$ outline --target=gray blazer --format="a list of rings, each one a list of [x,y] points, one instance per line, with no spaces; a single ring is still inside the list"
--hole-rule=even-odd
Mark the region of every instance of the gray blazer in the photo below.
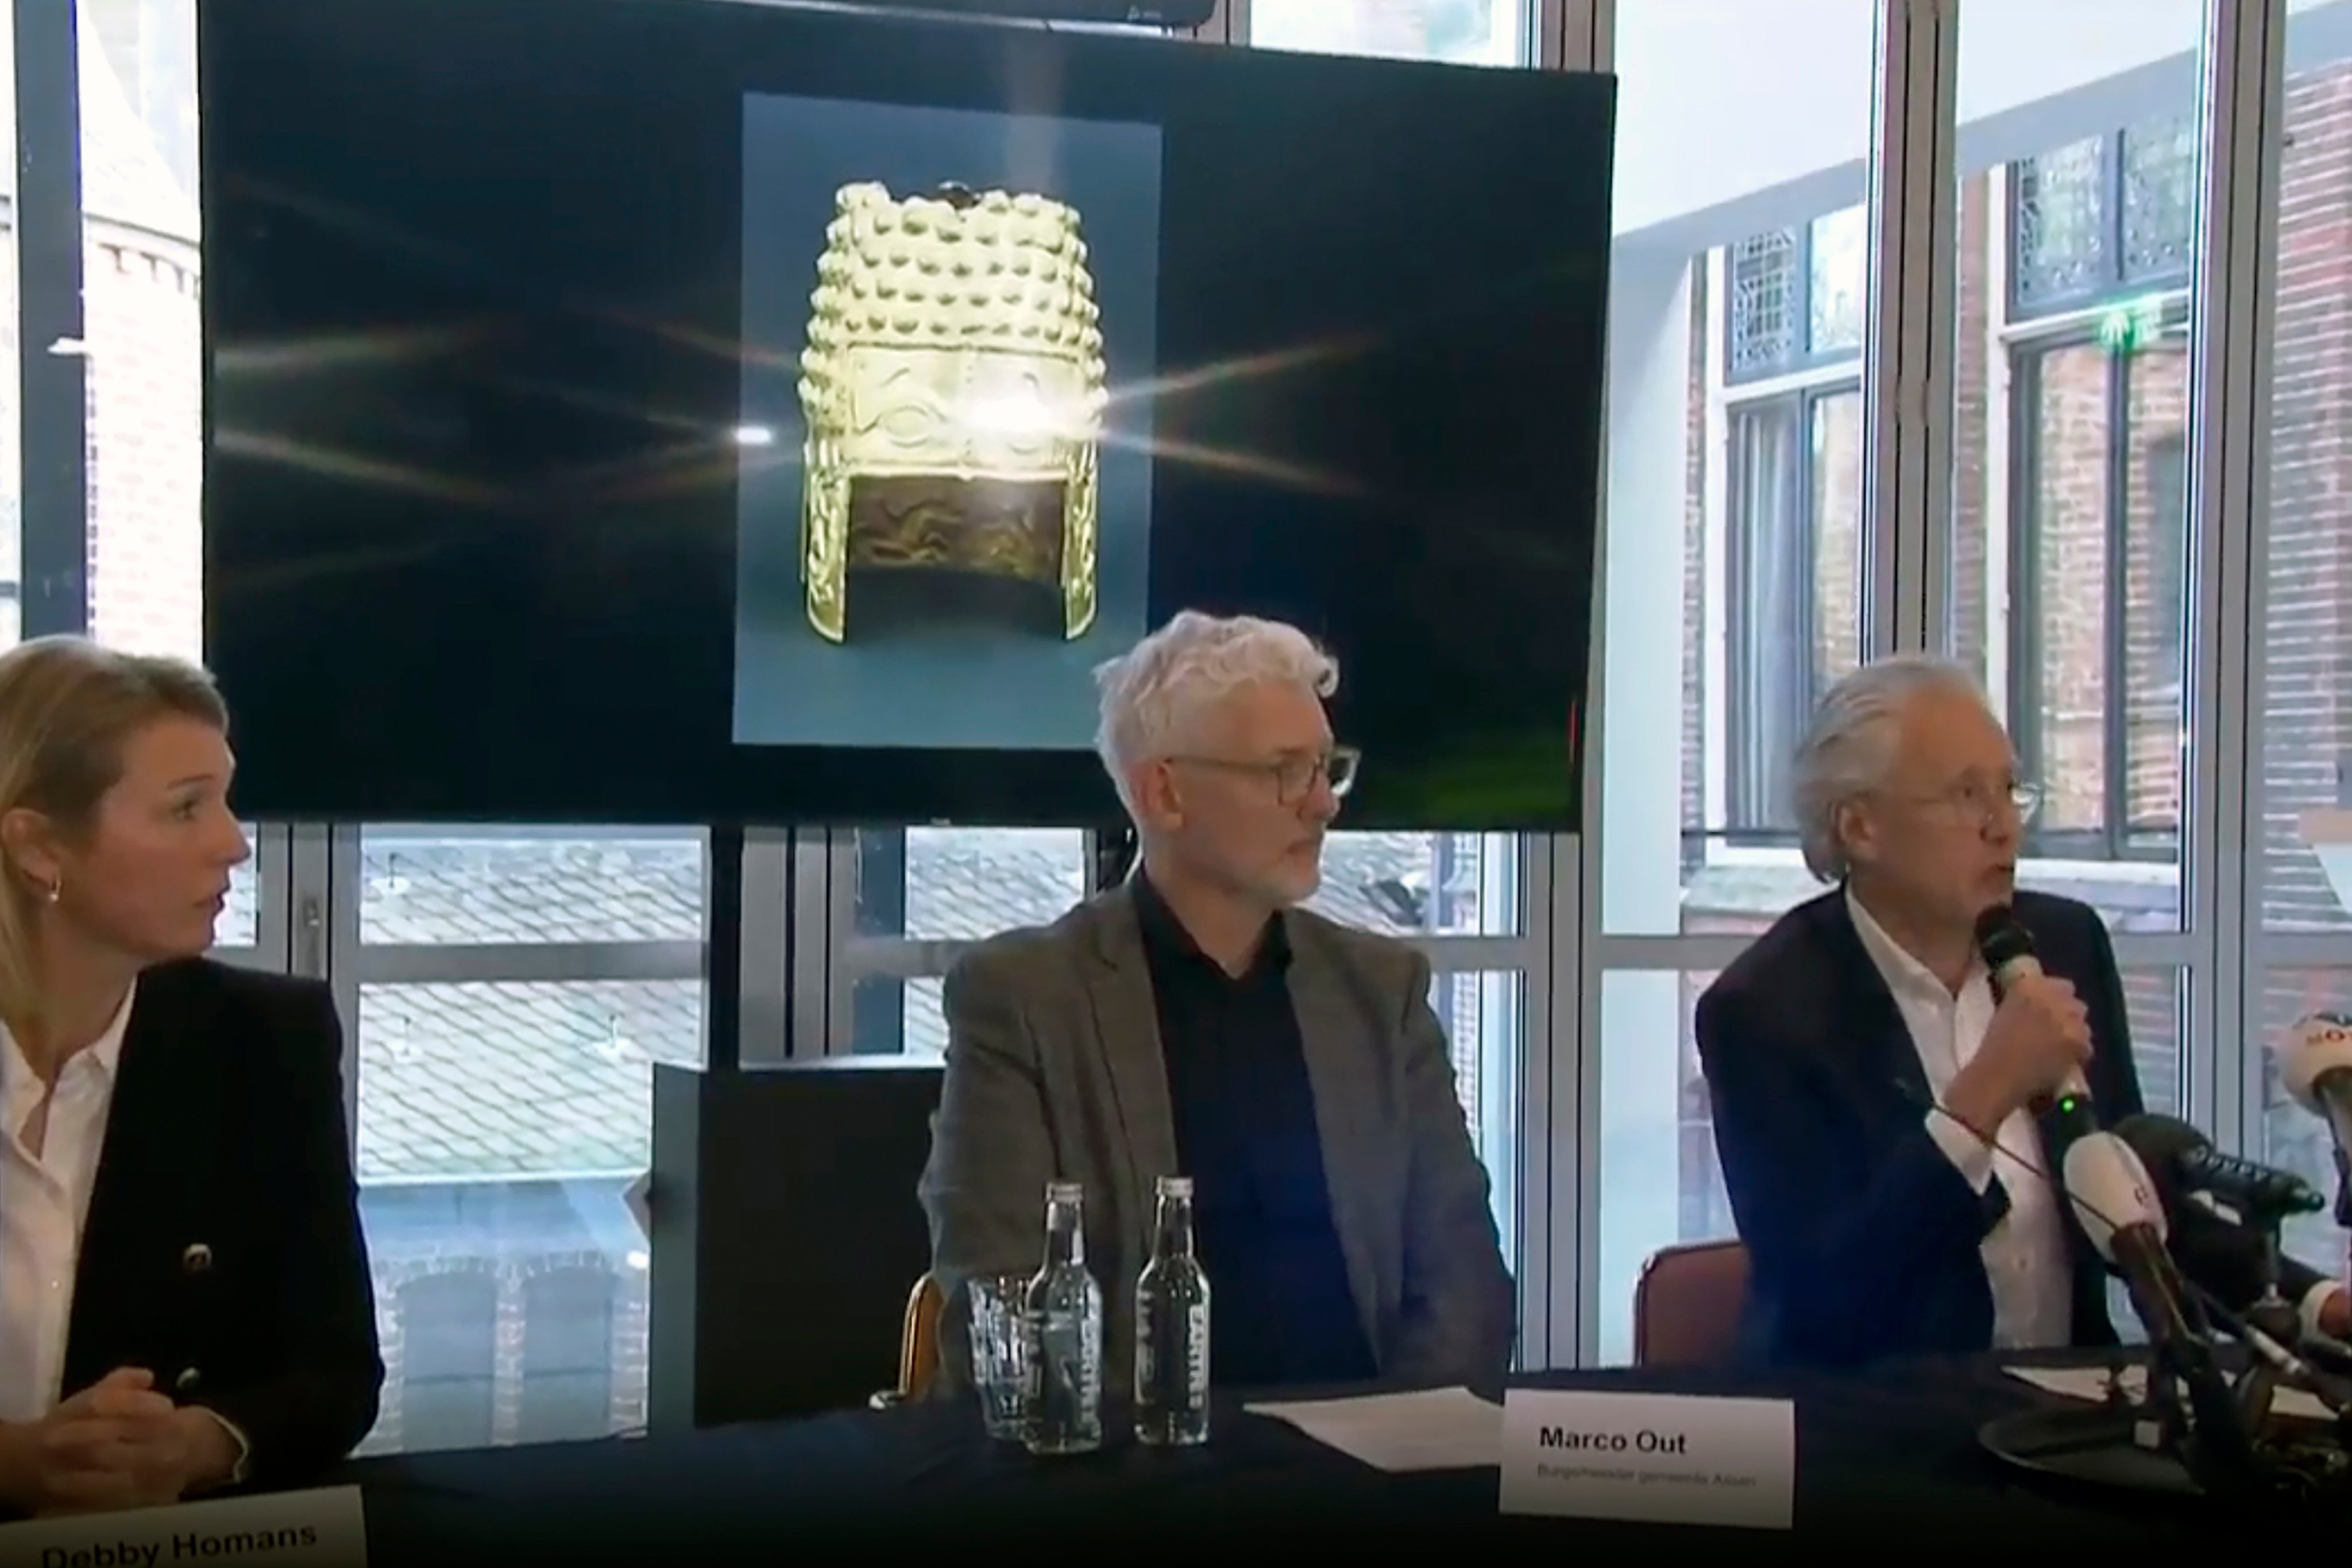
[[[1134,1281],[1150,1256],[1156,1177],[1180,1173],[1152,985],[1131,892],[1122,886],[1079,906],[1051,926],[1003,933],[970,951],[945,981],[944,1009],[950,1034],[940,1108],[919,1194],[929,1218],[935,1279],[947,1292],[940,1388],[961,1391],[971,1382],[961,1282],[976,1274],[1032,1273],[1041,1261],[1046,1182],[1074,1180],[1085,1187],[1087,1261],[1105,1294],[1105,1394],[1123,1396],[1131,1381]],[[1443,1029],[1428,1004],[1429,963],[1407,945],[1295,910],[1284,916],[1293,954],[1287,978],[1304,1046],[1335,1225],[1357,1308],[1384,1383],[1499,1392],[1513,1342],[1516,1301],[1491,1213],[1488,1180],[1468,1136]]]

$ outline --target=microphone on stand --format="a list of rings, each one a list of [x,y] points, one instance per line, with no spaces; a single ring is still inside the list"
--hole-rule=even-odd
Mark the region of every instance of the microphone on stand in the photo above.
[[[2347,1176],[2347,1159],[2352,1159],[2352,1017],[2336,1011],[2320,1011],[2301,1018],[2273,1054],[2282,1086],[2297,1105],[2328,1123],[2334,1140],[2339,1184],[2334,1215],[2338,1225],[2352,1228],[2352,1176]]]
[[[2290,1215],[2318,1212],[2326,1203],[2317,1190],[2292,1173],[2219,1152],[2201,1131],[2181,1119],[2145,1112],[2122,1120],[2114,1133],[2138,1154],[2154,1179],[2157,1195],[2168,1216],[2179,1213],[2193,1194],[2204,1194],[2231,1210],[2256,1253],[2261,1296],[2239,1314],[2201,1289],[2190,1286],[2202,1306],[2267,1363],[2277,1377],[2313,1394],[2339,1415],[2352,1406],[2352,1384],[2315,1366],[2298,1353],[2305,1341],[2298,1308],[2280,1294],[2280,1224]],[[2269,1394],[2258,1382],[2241,1385],[2253,1392],[2249,1415],[2258,1426],[2268,1415]]]
[[[2170,1209],[2178,1194],[2204,1194],[2233,1211],[2251,1228],[2268,1228],[2285,1216],[2319,1212],[2327,1205],[2325,1196],[2302,1177],[2289,1171],[2219,1152],[2199,1128],[2178,1118],[2145,1112],[2124,1119],[2113,1131],[2138,1154],[2156,1180],[2158,1195]]]

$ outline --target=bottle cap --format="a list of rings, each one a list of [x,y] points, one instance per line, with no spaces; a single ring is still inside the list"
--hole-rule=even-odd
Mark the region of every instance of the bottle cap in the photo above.
[[[1049,1203],[1076,1203],[1082,1201],[1083,1186],[1080,1183],[1060,1181],[1048,1182],[1046,1188],[1046,1197]]]
[[[1191,1177],[1171,1175],[1158,1177],[1156,1184],[1157,1192],[1160,1196],[1189,1198],[1193,1195],[1193,1181]]]

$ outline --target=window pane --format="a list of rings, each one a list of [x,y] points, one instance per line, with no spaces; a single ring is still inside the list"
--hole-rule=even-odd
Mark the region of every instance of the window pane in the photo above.
[[[1341,923],[1391,934],[1517,936],[1522,931],[1519,839],[1510,835],[1394,833],[1336,831],[1325,839],[1321,886],[1307,907]]]
[[[2248,1042],[2248,1048],[2262,1053],[2263,1084],[2262,1125],[2257,1158],[2303,1176],[2330,1199],[2330,1210],[2288,1221],[2282,1233],[2284,1247],[2294,1255],[2331,1274],[2343,1275],[2351,1263],[2346,1232],[2335,1224],[2332,1206],[2340,1184],[2333,1135],[2326,1121],[2302,1110],[2281,1089],[2274,1054],[2301,1019],[2317,1012],[2352,1013],[2352,968],[2326,969],[2270,968],[2262,976],[2262,1025],[2259,1040]]]
[[[250,858],[233,869],[226,909],[215,922],[215,944],[221,947],[248,947],[257,942],[259,887],[257,858]],[[240,825],[249,845],[256,843],[260,828],[249,823]]]
[[[1809,347],[1814,354],[1860,351],[1864,332],[1864,285],[1867,276],[1867,209],[1858,205],[1815,219],[1810,226],[1808,284]]]
[[[1822,686],[1852,668],[1863,647],[1860,347],[1867,320],[1867,180],[1874,7],[1866,0],[1812,0],[1797,32],[1779,8],[1708,0],[1620,0],[1615,31],[1621,93],[1611,308],[1604,685],[1593,763],[1601,775],[1602,929],[1624,934],[1758,931],[1819,888],[1801,865],[1788,797],[1788,761]]]
[[[2194,91],[2200,16],[2192,6],[2149,13],[2153,26],[2117,32],[2107,0],[2053,0],[2042,6],[1963,12],[1958,89],[1964,157],[1959,186],[1954,503],[1948,575],[1948,649],[1979,673],[2044,800],[2028,827],[2022,884],[2085,900],[2119,931],[2181,929],[2181,813],[2187,777],[2190,537],[2188,486],[2190,267],[2199,186]]]
[[[357,1165],[388,1373],[383,1409],[366,1451],[593,1436],[642,1424],[645,1413],[647,1240],[629,1213],[623,1194],[649,1163],[651,1064],[702,1064],[702,985],[692,982],[484,983],[364,984],[360,993]]]
[[[386,944],[476,944],[701,941],[705,923],[705,837],[700,830],[503,827],[456,828],[385,826],[362,829],[361,941]]]
[[[359,1449],[362,1455],[595,1437],[644,1426],[647,1389],[648,1245],[624,1201],[625,1180],[363,1183],[360,1206],[373,1268],[379,1334],[386,1372],[377,1423]]]
[[[1714,1144],[1706,1087],[1698,1062],[1693,1026],[1695,1004],[1716,977],[1711,972],[1611,971],[1603,975],[1601,1013],[1601,1075],[1600,1205],[1599,1352],[1601,1364],[1623,1364],[1633,1360],[1633,1296],[1645,1259],[1664,1247],[1732,1237],[1737,1233]],[[2179,970],[2126,970],[2124,980],[2135,1060],[2149,1110],[2177,1115],[2182,1073],[2180,1044],[2184,1001]]]
[[[1087,835],[1076,829],[917,828],[863,830],[855,836],[856,860],[854,931],[861,938],[902,937],[918,940],[977,940],[1009,929],[1045,924],[1060,917],[1085,896]]]
[[[1515,66],[1528,64],[1532,0],[1251,0],[1245,14],[1250,45],[1320,53],[1378,56],[1474,64]]]
[[[89,630],[98,639],[127,648],[202,658],[201,390],[195,68],[193,0],[85,0],[79,13],[88,437]]]
[[[700,980],[649,982],[469,982],[365,984],[361,987],[357,1160],[362,1183],[467,1182],[633,1177],[646,1169],[650,1157],[651,1071],[654,1062],[698,1066],[704,1060]]]
[[[2311,809],[2352,806],[2352,450],[2345,443],[2345,409],[2352,395],[2352,364],[2343,357],[2346,310],[2352,306],[2352,274],[2343,237],[2352,223],[2352,166],[2345,140],[2352,132],[2352,45],[2343,41],[2335,7],[2291,13],[2280,192],[2267,531],[2254,553],[2263,582],[2261,626],[2247,633],[2263,639],[2264,658],[2253,751],[2261,767],[2263,917],[2273,927],[2345,929],[2352,924],[2301,833],[2301,817]]]
[[[1493,1209],[1507,1264],[1517,1273],[1518,1088],[1521,1060],[1528,1042],[1524,975],[1515,972],[1438,972],[1433,975],[1430,1003],[1449,1039],[1457,1093],[1475,1145],[1489,1176]]]

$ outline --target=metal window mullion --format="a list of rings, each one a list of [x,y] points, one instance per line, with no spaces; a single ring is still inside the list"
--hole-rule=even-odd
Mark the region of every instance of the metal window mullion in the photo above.
[[[792,936],[788,961],[789,1054],[795,1058],[830,1055],[830,1014],[835,1005],[833,948],[848,935],[848,926],[835,926],[831,882],[834,861],[831,832],[824,829],[793,829],[790,842],[790,930]],[[845,992],[837,1002],[845,1016],[851,1000]]]
[[[13,14],[16,128],[16,330],[19,429],[20,636],[86,632],[89,624],[87,415],[80,115],[76,0],[20,0]]]
[[[348,1131],[356,1162],[363,1094],[361,1042],[362,1013],[359,967],[362,829],[359,826],[297,825],[292,828],[298,951],[316,966],[315,975],[327,981],[344,1029],[344,1089]]]
[[[740,1025],[739,1064],[763,1064],[789,1056],[792,1034],[793,874],[792,837],[788,830],[751,829],[744,834],[740,890]]]
[[[688,981],[703,977],[706,943],[698,941],[667,940],[533,943],[356,943],[352,960],[360,984],[545,984]]]
[[[2255,1002],[2260,1005],[2262,975],[2269,969],[2352,969],[2352,931],[2338,930],[2261,930],[2258,925],[2248,934],[2256,950],[2248,965]]]
[[[1882,0],[1877,9],[1869,174],[1871,254],[1867,310],[1864,468],[1865,658],[1891,651],[1925,648],[1941,632],[1949,542],[1957,212],[1953,156],[1958,29],[1957,0]]]
[[[1574,1045],[1573,984],[1555,984],[1555,977],[1575,973],[1555,962],[1562,941],[1572,950],[1579,924],[1574,916],[1577,883],[1576,839],[1565,835],[1528,835],[1522,838],[1518,913],[1528,957],[1522,987],[1522,1036],[1511,1106],[1515,1157],[1519,1365],[1528,1371],[1552,1365],[1557,1349],[1573,1354],[1574,1269],[1557,1268],[1552,1199],[1558,1134],[1556,1088],[1563,1078],[1561,1044]],[[1555,927],[1567,910],[1565,932]]]
[[[2229,1146],[2242,1146],[2261,1114],[2259,1052],[2222,1049],[2223,1038],[2259,1039],[2259,984],[2249,982],[2259,887],[2252,882],[2262,839],[2259,732],[2251,717],[2260,699],[2263,575],[2259,571],[2267,499],[2271,342],[2275,290],[2276,208],[2284,99],[2285,0],[2206,0],[2200,67],[2200,144],[2205,151],[2196,257],[2189,416],[2196,441],[2189,474],[2197,563],[2190,688],[2191,795],[2185,871],[2190,931],[2197,936],[2205,971],[2189,988],[2188,1112]],[[2231,636],[2232,605],[2245,610]]]
[[[1549,1013],[1538,1036],[1531,1009],[1530,1047],[1523,1071],[1523,1142],[1541,1137],[1542,1152],[1522,1153],[1528,1213],[1521,1299],[1543,1303],[1540,1324],[1531,1317],[1526,1333],[1532,1367],[1591,1364],[1598,1355],[1602,1082],[1601,1051],[1602,862],[1597,831],[1602,812],[1602,769],[1595,764],[1610,717],[1593,697],[1604,689],[1609,605],[1607,602],[1608,463],[1598,466],[1593,505],[1592,599],[1584,728],[1586,757],[1579,834],[1554,840],[1549,878],[1549,920],[1528,923]],[[1618,0],[1548,0],[1561,9],[1559,68],[1614,72]],[[1611,414],[1603,387],[1601,451],[1609,451]]]

